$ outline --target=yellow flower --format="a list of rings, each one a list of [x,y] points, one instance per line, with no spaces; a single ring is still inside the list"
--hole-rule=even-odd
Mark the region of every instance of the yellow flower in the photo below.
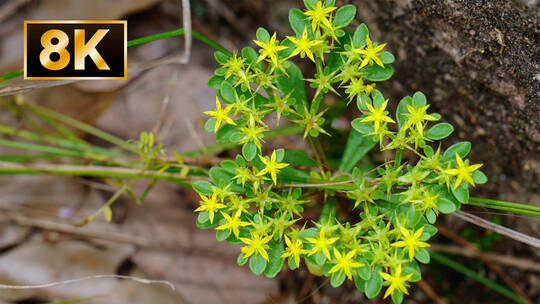
[[[265,59],[265,58],[269,58],[270,60],[274,65],[274,66],[278,66],[279,64],[277,54],[279,51],[287,49],[287,47],[285,46],[280,46],[278,41],[276,39],[276,33],[274,33],[270,39],[270,40],[266,42],[262,42],[257,40],[254,41],[258,46],[262,48],[259,52],[260,52],[260,56],[258,58],[257,62],[259,62]]]
[[[401,275],[402,270],[401,269],[401,265],[398,265],[392,275],[383,272],[379,272],[383,279],[387,282],[389,282],[389,286],[385,293],[384,298],[385,298],[392,294],[394,290],[400,291],[408,295],[407,287],[408,287],[407,281],[412,277],[412,273],[404,276]]]
[[[323,42],[324,41],[318,40],[310,40],[308,37],[307,27],[306,29],[305,27],[301,38],[299,39],[295,37],[289,36],[287,36],[288,39],[295,44],[296,47],[294,51],[291,53],[290,57],[293,57],[299,54],[303,58],[306,54],[314,63],[315,61],[311,48]]]
[[[223,204],[218,202],[216,193],[211,195],[213,196],[209,197],[205,196],[201,194],[200,195],[202,201],[200,202],[201,206],[194,210],[197,212],[203,211],[207,211],[209,216],[210,222],[211,223],[213,223],[214,215],[214,213],[218,211],[219,209],[227,207]]]
[[[412,261],[414,257],[415,251],[419,248],[427,247],[431,246],[427,243],[422,241],[420,238],[422,234],[424,227],[422,227],[415,232],[412,233],[410,232],[402,226],[398,226],[401,233],[400,240],[402,241],[398,241],[392,244],[392,246],[399,247],[403,247],[408,250],[409,259]]]
[[[405,129],[410,127],[414,125],[417,129],[418,133],[422,136],[423,134],[424,124],[423,126],[424,121],[435,121],[438,119],[433,116],[425,113],[429,107],[429,105],[424,106],[416,108],[408,104],[407,103],[407,107],[409,114],[407,114],[407,120],[405,124]]]
[[[246,59],[237,56],[237,52],[235,51],[230,59],[226,61],[226,63],[222,65],[222,67],[227,69],[225,76],[225,79],[227,79],[234,74],[239,73],[237,72],[243,71],[245,65],[244,63]]]
[[[331,15],[330,13],[338,7],[323,7],[322,1],[318,1],[315,8],[311,10],[309,9],[304,12],[304,14],[308,20],[311,20],[312,29],[314,32],[316,28],[321,25],[325,25],[328,27],[332,27],[330,20]]]
[[[216,98],[216,109],[213,111],[209,111],[203,112],[206,114],[211,116],[216,119],[215,125],[214,132],[217,132],[222,123],[224,122],[227,124],[236,125],[236,123],[229,117],[228,116],[232,109],[234,105],[232,104],[224,108],[221,108],[221,105],[219,100],[217,96]]]
[[[302,243],[301,241],[297,239],[293,241],[291,241],[285,234],[284,238],[287,245],[287,249],[285,251],[281,256],[282,258],[286,258],[288,257],[293,259],[297,268],[299,267],[300,259],[300,255],[305,254],[306,254],[310,251],[302,248]]]
[[[221,212],[226,221],[226,223],[217,227],[216,229],[219,230],[227,230],[232,231],[236,238],[240,237],[239,236],[239,228],[242,227],[249,226],[250,224],[251,223],[241,221],[240,216],[240,212],[236,212],[236,214],[232,217],[227,214],[223,212]]]
[[[252,141],[256,144],[257,148],[261,149],[261,143],[260,143],[263,137],[263,133],[267,130],[263,127],[258,127],[255,122],[255,118],[252,116],[250,116],[249,120],[246,127],[240,127],[239,130],[243,135],[242,139],[238,142],[241,144],[251,141]]]
[[[396,122],[393,120],[388,116],[387,117],[388,112],[386,111],[385,110],[388,102],[388,98],[380,107],[376,108],[373,107],[370,103],[366,102],[366,105],[369,111],[368,116],[361,120],[361,122],[373,122],[374,124],[374,132],[377,133],[379,129],[381,123],[387,122],[394,123]]]
[[[355,52],[359,54],[364,55],[364,58],[360,65],[360,69],[372,62],[374,62],[378,65],[384,68],[384,64],[382,62],[379,57],[382,53],[382,49],[385,47],[386,43],[379,45],[378,45],[374,47],[373,44],[368,35],[366,38],[366,47],[361,49],[353,49],[353,52]]]
[[[321,230],[318,235],[318,238],[306,238],[306,240],[314,245],[309,254],[309,256],[310,256],[318,252],[322,252],[329,261],[331,259],[330,254],[328,249],[330,245],[338,240],[340,238],[333,238],[327,239],[325,236],[324,230]]]
[[[270,247],[267,243],[272,239],[272,235],[267,236],[263,237],[262,235],[258,234],[251,234],[251,239],[245,238],[241,238],[239,239],[247,245],[241,248],[241,252],[244,254],[244,258],[247,258],[254,254],[258,254],[262,256],[265,260],[269,261],[269,257],[267,251]]]
[[[356,250],[349,251],[348,253],[343,255],[334,247],[334,254],[336,259],[333,263],[337,263],[330,270],[328,273],[343,272],[352,281],[352,269],[360,267],[365,265],[354,260],[356,254]]]
[[[463,161],[461,157],[456,153],[456,160],[458,167],[455,169],[447,169],[443,172],[449,175],[457,175],[457,179],[454,185],[454,190],[462,183],[463,179],[474,187],[475,186],[474,181],[472,178],[472,173],[483,165],[483,164],[468,165],[469,161],[467,160]]]
[[[275,185],[277,182],[277,178],[276,176],[280,169],[284,168],[288,166],[288,164],[284,163],[280,163],[276,161],[276,151],[274,150],[271,155],[270,160],[266,158],[259,155],[260,160],[262,161],[265,166],[265,168],[257,173],[258,177],[259,176],[263,175],[269,172]]]

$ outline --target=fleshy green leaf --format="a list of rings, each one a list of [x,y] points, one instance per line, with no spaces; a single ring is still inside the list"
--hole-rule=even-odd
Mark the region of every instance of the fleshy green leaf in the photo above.
[[[424,248],[418,248],[418,251],[415,252],[415,258],[420,262],[424,264],[428,264],[430,260],[430,256],[428,251]]]
[[[408,105],[412,105],[412,98],[409,96],[405,96],[407,97],[402,98],[399,103],[396,112],[396,120],[398,123],[398,127],[401,129],[407,119],[406,115],[404,114],[408,114],[407,104]]]
[[[384,64],[390,64],[394,62],[395,60],[395,58],[393,54],[387,51],[383,51],[379,57],[383,63]]]
[[[346,278],[346,275],[342,272],[334,272],[336,273],[332,273],[330,282],[332,287],[336,288],[342,285]]]
[[[344,27],[351,23],[354,18],[356,14],[356,6],[349,4],[350,5],[345,5],[339,8],[336,13],[333,22],[335,27]]]
[[[230,58],[228,55],[220,51],[216,51],[215,53],[214,51],[214,56],[217,62],[221,64],[225,64]]]
[[[487,176],[481,171],[479,170],[477,170],[473,172],[473,177],[472,175],[473,181],[477,184],[485,184],[488,180]]]
[[[283,159],[283,162],[298,166],[312,167],[316,167],[317,163],[309,156],[305,150],[297,149],[286,149],[285,152]]]
[[[242,148],[242,153],[244,157],[247,161],[252,161],[255,157],[257,154],[257,148],[256,144],[251,141],[245,143]]]
[[[266,42],[270,39],[270,35],[268,31],[264,28],[261,27],[257,29],[256,34],[257,40],[262,42]]]
[[[447,162],[453,160],[455,160],[455,155],[456,153],[462,158],[466,157],[470,151],[471,149],[471,143],[467,141],[463,141],[465,142],[459,142],[449,147],[443,154],[442,158],[441,158],[443,162]]]
[[[443,139],[447,137],[454,131],[454,127],[451,124],[447,123],[439,123],[428,129],[425,133],[426,137],[433,140],[439,140]]]
[[[378,272],[376,267],[376,271],[372,273],[371,278],[365,282],[365,292],[367,299],[371,299],[378,295],[382,287],[383,280],[381,276]]]
[[[229,82],[222,82],[220,90],[220,93],[221,95],[227,103],[233,103],[235,100],[235,95],[234,90],[232,86]]]
[[[351,172],[352,168],[375,146],[377,142],[373,141],[372,136],[367,136],[360,133],[356,130],[351,130],[339,167],[339,171]]]
[[[354,33],[353,38],[353,45],[357,48],[361,48],[365,46],[366,44],[366,39],[369,34],[369,32],[367,27],[363,22],[362,24],[358,26]]]
[[[452,201],[447,199],[443,197],[439,197],[437,201],[437,206],[439,210],[443,213],[448,214],[453,212],[457,210],[457,206]]]
[[[192,183],[192,186],[193,190],[200,194],[205,195],[211,195],[212,193],[211,189],[211,185],[208,181],[202,180],[197,180]]]
[[[291,62],[290,62],[286,69],[287,75],[280,76],[277,80],[277,87],[282,91],[283,95],[287,95],[292,92],[291,97],[296,100],[295,108],[297,112],[302,113],[307,109],[307,99],[303,74],[298,66]]]
[[[469,199],[469,192],[468,188],[466,184],[461,184],[460,186],[455,189],[452,190],[452,192],[455,198],[460,202],[464,204],[468,203]]]
[[[427,103],[426,96],[421,92],[415,92],[415,93],[413,96],[413,106],[416,108],[418,108],[426,105]]]
[[[268,263],[260,254],[256,254],[252,256],[251,256],[249,264],[250,268],[254,274],[259,275],[263,273]]]
[[[264,271],[265,276],[272,278],[276,276],[280,272],[283,267],[284,262],[284,258],[281,258],[282,253],[283,255],[284,247],[283,242],[277,241],[270,244],[270,249],[268,252],[269,258],[269,262]]]
[[[305,16],[302,12],[302,11],[296,8],[294,8],[289,11],[289,22],[292,29],[298,37],[302,35],[305,28],[311,29],[309,28],[311,28]]]
[[[364,74],[364,78],[371,81],[384,81],[390,79],[394,72],[394,69],[389,65],[385,65],[385,67],[384,68],[379,66],[380,65],[372,64],[367,66],[361,70]]]

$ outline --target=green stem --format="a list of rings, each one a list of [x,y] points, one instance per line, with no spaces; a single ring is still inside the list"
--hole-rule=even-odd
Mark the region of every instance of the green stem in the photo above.
[[[403,151],[403,147],[396,152],[394,166],[395,169],[399,168],[399,166],[401,166],[402,157]]]
[[[166,38],[183,35],[185,31],[184,31],[183,27],[175,30],[170,31],[147,36],[131,40],[127,42],[127,46],[129,47],[150,42]],[[216,42],[205,36],[195,31],[192,31],[192,36],[196,39],[208,45],[213,48],[222,52],[230,56],[232,53],[228,50]],[[0,76],[0,81],[4,81],[21,76],[25,73],[22,69],[18,71],[12,72]]]
[[[520,209],[533,211],[536,212],[540,212],[540,206],[531,205],[527,204],[510,202],[484,198],[474,197],[470,197],[469,202],[478,203],[491,206],[493,206],[489,208],[493,208],[496,209],[498,205],[499,206],[512,208],[516,208]]]
[[[512,207],[500,206],[493,206],[488,204],[478,203],[475,202],[471,203],[470,200],[468,204],[472,205],[486,208],[512,212],[518,214],[520,214],[538,218],[540,218],[540,212],[524,209]]]
[[[495,282],[484,276],[459,263],[454,260],[449,258],[442,254],[430,250],[431,257],[438,262],[451,268],[483,284],[487,287],[497,292],[518,303],[526,303],[525,301],[512,291],[504,286]]]
[[[320,168],[323,173],[328,172],[330,169],[327,162],[326,156],[323,149],[319,139],[320,138],[316,137],[308,136],[311,145],[316,157],[316,160]]]

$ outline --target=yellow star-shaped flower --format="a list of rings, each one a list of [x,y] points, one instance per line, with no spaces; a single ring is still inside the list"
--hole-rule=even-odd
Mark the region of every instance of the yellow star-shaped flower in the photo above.
[[[239,142],[241,144],[251,141],[253,141],[256,145],[259,150],[261,149],[261,141],[264,136],[264,134],[263,134],[266,130],[266,128],[257,126],[257,125],[253,116],[250,116],[247,126],[238,128],[240,132],[243,136]]]
[[[411,105],[407,104],[407,108],[409,113],[407,115],[407,120],[405,124],[405,128],[408,128],[412,126],[416,126],[417,131],[421,136],[423,135],[424,123],[426,121],[434,121],[439,120],[433,116],[425,113],[430,105],[427,105],[416,108]]]
[[[221,212],[226,221],[226,223],[217,227],[216,229],[219,230],[227,230],[232,231],[236,238],[240,237],[239,236],[239,228],[242,227],[249,226],[250,224],[249,222],[245,222],[241,221],[240,216],[240,212],[235,212],[237,213],[233,216],[228,215],[227,213]]]
[[[226,61],[226,63],[222,65],[222,67],[227,69],[226,73],[225,74],[225,79],[227,79],[231,76],[244,70],[245,66],[245,63],[244,63],[246,59],[237,56],[237,52],[235,51],[230,59]]]
[[[455,175],[457,176],[457,180],[455,181],[454,188],[455,189],[461,184],[463,180],[464,180],[470,184],[474,187],[475,185],[474,181],[472,178],[472,173],[482,166],[483,164],[468,165],[469,161],[467,160],[464,162],[462,158],[456,153],[456,160],[458,167],[454,169],[448,169],[444,170],[444,173],[454,176]]]
[[[385,293],[384,298],[386,298],[390,295],[396,290],[400,291],[408,295],[407,287],[408,287],[407,281],[412,277],[412,273],[404,276],[401,275],[402,270],[401,269],[401,265],[398,265],[396,269],[394,270],[392,275],[382,272],[378,272],[386,282],[389,283],[389,286]]]
[[[339,238],[327,238],[326,239],[324,230],[321,230],[319,233],[317,238],[306,238],[306,240],[314,245],[309,254],[309,256],[310,256],[318,252],[322,252],[329,261],[331,259],[329,250],[328,249],[332,243],[336,242]]]
[[[276,66],[280,65],[279,64],[277,55],[279,51],[287,49],[287,47],[279,45],[279,41],[277,41],[276,36],[275,32],[270,39],[266,42],[262,42],[257,40],[253,41],[260,47],[261,47],[260,54],[257,61],[258,63],[268,57],[272,63]]]
[[[336,260],[331,263],[337,264],[332,267],[328,273],[331,274],[337,272],[342,272],[352,281],[352,269],[360,267],[365,265],[354,260],[356,254],[356,250],[349,251],[347,254],[342,254],[334,247],[334,255]]]
[[[213,223],[214,215],[214,213],[218,211],[218,210],[227,207],[223,204],[218,202],[217,194],[213,193],[210,197],[200,194],[200,196],[202,200],[200,203],[200,207],[194,210],[197,212],[203,211],[207,211],[209,216],[210,222],[211,223]]]
[[[375,46],[373,46],[373,44],[368,35],[366,38],[366,45],[364,48],[358,49],[353,49],[353,52],[363,55],[364,57],[360,65],[360,69],[372,62],[374,62],[378,65],[384,68],[384,65],[379,57],[380,57],[381,54],[384,47],[385,47],[386,43]]]
[[[209,111],[203,112],[208,115],[209,115],[214,118],[215,118],[216,121],[214,125],[215,126],[214,131],[216,133],[224,121],[227,124],[236,125],[236,123],[229,117],[228,116],[232,109],[234,105],[232,104],[224,108],[221,107],[221,104],[217,96],[216,99],[216,109],[213,111]]]
[[[387,117],[388,111],[385,111],[388,102],[388,98],[381,106],[377,108],[373,107],[370,103],[366,102],[366,105],[369,111],[369,113],[367,113],[367,117],[366,117],[360,121],[363,122],[373,122],[374,132],[377,134],[381,123],[387,122],[394,123],[396,122],[393,120],[388,116]]]
[[[301,241],[297,239],[293,241],[291,240],[285,235],[284,237],[286,242],[287,248],[283,254],[280,257],[285,258],[289,257],[289,259],[293,259],[295,264],[297,268],[299,267],[300,259],[300,255],[309,253],[309,250],[303,249],[303,246]]]
[[[271,155],[270,160],[269,160],[265,157],[259,155],[260,160],[262,161],[265,166],[265,168],[257,173],[258,176],[265,175],[263,174],[269,173],[271,176],[274,183],[275,185],[277,182],[277,173],[279,173],[280,169],[284,168],[288,166],[288,164],[284,163],[280,163],[276,161],[276,151],[274,150]]]
[[[304,15],[306,16],[308,20],[311,20],[312,29],[314,32],[316,28],[321,25],[324,25],[328,27],[332,27],[330,20],[331,16],[331,12],[335,10],[338,7],[324,7],[322,1],[318,1],[315,8],[304,11]]]
[[[312,50],[311,52],[312,47],[324,42],[320,40],[310,40],[308,37],[307,27],[306,29],[305,27],[302,36],[300,39],[291,36],[287,36],[288,39],[295,44],[296,47],[289,57],[293,57],[300,54],[301,58],[307,55],[308,58],[315,62],[314,56]]]
[[[410,232],[402,226],[398,226],[401,233],[400,237],[401,241],[393,242],[392,246],[398,247],[402,247],[408,251],[409,259],[412,261],[414,258],[415,252],[420,248],[427,247],[431,246],[428,243],[424,242],[420,239],[423,232],[424,227],[422,227],[415,232],[412,233]]]
[[[241,238],[239,239],[247,245],[243,247],[242,246],[241,251],[244,255],[244,258],[247,258],[254,254],[258,254],[262,256],[265,260],[269,261],[269,257],[267,251],[271,247],[267,243],[272,239],[272,235],[264,236],[260,234],[251,234],[251,238]]]

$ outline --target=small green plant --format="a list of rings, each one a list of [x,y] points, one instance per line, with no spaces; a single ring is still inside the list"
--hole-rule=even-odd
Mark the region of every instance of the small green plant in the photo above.
[[[257,51],[249,46],[229,55],[217,50],[215,57],[220,66],[207,84],[217,90],[216,109],[204,113],[210,116],[205,127],[208,132],[216,132],[217,143],[237,143],[242,145],[241,153],[233,160],[226,160],[209,170],[210,181],[194,181],[193,188],[202,196],[196,225],[203,229],[215,228],[217,240],[244,245],[237,260],[240,265],[248,263],[253,273],[274,277],[286,263],[291,270],[298,268],[303,260],[312,273],[329,277],[332,286],[339,286],[348,278],[369,298],[374,298],[386,286],[385,298],[390,296],[395,303],[401,303],[410,283],[421,279],[419,263],[429,263],[428,239],[438,232],[433,225],[440,213],[452,213],[469,200],[468,187],[487,182],[487,177],[465,158],[471,149],[470,142],[460,142],[443,150],[439,142],[454,131],[449,123],[434,123],[442,118],[436,113],[429,113],[425,95],[419,92],[401,99],[394,116],[387,111],[388,100],[375,87],[376,83],[391,78],[394,56],[384,49],[386,45],[372,41],[367,26],[363,23],[353,31],[345,30],[356,14],[356,6],[348,5],[336,8],[333,1],[304,0],[306,10],[292,9],[288,17],[294,34],[283,39],[263,28],[257,30],[255,44],[261,48]],[[275,125],[282,123],[284,118],[304,129],[303,138],[311,143],[316,162],[309,157],[307,151],[274,149],[266,157],[263,153],[264,135],[273,116]],[[361,115],[352,121],[352,130],[341,158],[331,166],[320,139],[332,135],[331,122],[353,101]],[[377,144],[388,159],[380,166],[367,169],[356,166],[360,159]],[[300,69],[290,60],[296,57],[305,58],[314,65],[314,77],[305,79]],[[410,151],[417,157],[416,161],[403,162],[403,151]],[[325,100],[330,93],[340,97],[337,105],[332,106]],[[306,216],[308,209],[317,211],[318,217]],[[315,90],[310,98],[306,92],[306,84]]]

